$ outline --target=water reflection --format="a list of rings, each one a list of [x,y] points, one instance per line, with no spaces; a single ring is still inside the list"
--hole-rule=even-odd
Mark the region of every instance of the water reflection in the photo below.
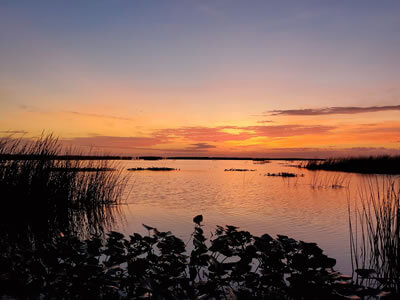
[[[204,217],[204,232],[214,231],[216,225],[235,225],[256,235],[267,233],[272,235],[281,234],[287,235],[299,240],[317,243],[328,255],[337,259],[337,268],[344,273],[351,273],[351,253],[349,245],[348,200],[357,197],[359,187],[366,176],[362,175],[320,171],[310,171],[293,167],[296,162],[273,161],[263,164],[255,164],[251,161],[231,161],[161,160],[159,161],[125,161],[120,167],[125,168],[171,167],[181,170],[168,172],[158,172],[144,171],[131,173],[126,191],[130,193],[125,205],[113,206],[104,204],[73,206],[64,201],[49,203],[41,201],[21,204],[16,201],[8,201],[0,212],[0,234],[3,240],[30,240],[38,237],[48,239],[61,233],[85,237],[93,234],[100,235],[106,231],[113,230],[122,231],[126,236],[134,232],[145,233],[142,224],[148,224],[164,231],[170,231],[184,240],[188,240],[192,232],[192,217],[201,213]],[[265,176],[264,174],[286,172],[305,175],[294,177]],[[223,172],[230,168],[241,169],[257,169],[253,172]]]
[[[80,238],[84,238],[94,235],[102,235],[111,229],[116,220],[122,225],[122,214],[119,205],[96,205],[77,208],[66,206],[61,202],[51,204],[47,203],[38,203],[30,205],[19,206],[15,201],[14,203],[7,205],[6,209],[2,209],[0,215],[1,220],[0,225],[0,243],[5,244],[24,243],[31,244],[37,241],[47,241],[60,234],[76,236]]]
[[[114,228],[128,234],[134,232],[143,232],[142,223],[148,224],[163,230],[169,230],[186,241],[191,235],[191,217],[198,214],[204,215],[205,232],[213,231],[216,225],[235,225],[256,235],[269,234],[284,234],[303,241],[316,242],[331,256],[337,258],[339,269],[347,273],[351,272],[347,207],[348,197],[353,197],[356,191],[354,187],[361,179],[360,175],[331,172],[319,172],[318,177],[319,184],[312,188],[314,172],[292,167],[297,162],[274,161],[264,164],[255,164],[251,161],[180,161],[163,160],[159,161],[134,161],[126,162],[126,167],[171,167],[180,169],[180,171],[163,173],[151,172],[135,173],[128,184],[133,189],[127,205],[122,208],[127,220],[125,227],[116,222]],[[329,183],[339,178],[335,173],[345,177],[350,186],[343,188],[331,188]],[[268,173],[288,172],[305,175],[296,177],[273,177],[263,176]],[[257,169],[253,172],[224,172],[225,169]]]

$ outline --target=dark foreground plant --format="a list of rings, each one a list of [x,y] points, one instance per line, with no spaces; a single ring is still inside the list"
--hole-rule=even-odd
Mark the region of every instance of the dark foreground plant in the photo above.
[[[51,135],[46,135],[34,141],[27,141],[20,139],[4,138],[0,140],[0,227],[1,241],[5,240],[5,235],[20,240],[20,235],[39,234],[49,237],[64,232],[77,234],[84,232],[90,234],[97,233],[108,227],[113,217],[112,211],[121,200],[126,183],[127,177],[123,175],[121,170],[115,170],[115,165],[107,161],[60,160],[56,158],[62,151],[61,143]]]
[[[275,239],[267,234],[258,237],[232,226],[218,227],[209,241],[205,238],[201,224],[203,217],[198,216],[193,219],[196,224],[192,237],[193,246],[189,255],[186,251],[184,242],[169,232],[161,232],[154,228],[144,225],[148,232],[145,236],[135,233],[127,239],[120,233],[110,232],[105,243],[96,237],[82,241],[74,237],[60,236],[47,243],[39,244],[28,250],[20,247],[8,250],[0,260],[0,294],[17,297],[32,297],[73,299],[218,299],[345,299],[357,295],[378,294],[378,290],[367,290],[352,283],[351,278],[334,271],[335,260],[326,256],[316,244],[299,241],[280,235]]]
[[[359,202],[356,203],[353,211],[349,201],[350,226],[352,258],[354,262],[354,268],[359,281],[364,281],[370,286],[381,288],[381,287],[392,290],[398,295],[400,291],[400,180],[393,177],[375,177],[368,178],[360,189],[359,194]]]

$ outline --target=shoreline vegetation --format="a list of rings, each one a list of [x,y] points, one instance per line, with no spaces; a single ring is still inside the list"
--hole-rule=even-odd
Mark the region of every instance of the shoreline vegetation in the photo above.
[[[0,153],[0,160],[35,160],[39,159],[56,160],[146,160],[150,161],[165,160],[250,160],[256,163],[268,163],[272,160],[299,161],[314,161],[322,159],[300,158],[263,158],[241,157],[206,157],[202,156],[198,157],[194,156],[182,157],[170,157],[148,156],[122,156],[100,155],[59,155],[61,154],[54,155],[50,155],[43,157],[39,155],[33,154],[9,153]]]
[[[14,297],[74,298],[97,299],[130,299],[134,298],[147,299],[360,299],[366,297],[394,296],[391,289],[385,287],[375,288],[358,285],[351,277],[334,270],[336,260],[327,256],[317,244],[298,241],[284,235],[278,235],[274,238],[267,234],[255,236],[234,226],[218,226],[209,239],[205,236],[202,228],[203,216],[199,215],[193,218],[195,225],[194,231],[191,237],[193,250],[189,253],[184,242],[170,232],[161,232],[150,226],[143,224],[149,234],[143,236],[135,232],[127,238],[119,232],[109,232],[105,241],[96,237],[80,240],[72,236],[62,234],[50,241],[28,247],[6,248],[0,258],[1,271],[0,282],[0,294]],[[368,270],[359,269],[357,274],[367,274]]]
[[[358,157],[336,158],[332,158],[324,160],[319,160],[309,161],[300,165],[299,167],[308,169],[309,170],[315,170],[334,171],[347,172],[367,174],[381,174],[396,175],[400,174],[400,156],[370,156],[368,157]]]
[[[0,242],[0,248],[5,240],[19,240],[24,239],[28,242],[34,243],[35,238],[50,238],[62,231],[66,234],[74,234],[84,236],[94,234],[100,234],[107,230],[117,216],[118,206],[126,196],[125,189],[129,175],[122,172],[117,163],[108,161],[58,160],[51,159],[60,156],[62,148],[58,140],[51,135],[43,135],[38,139],[29,143],[23,142],[19,139],[0,139],[0,190],[2,205],[0,212],[0,234],[3,238]],[[35,159],[23,159],[3,160],[4,154],[10,154],[16,157],[30,157]]]

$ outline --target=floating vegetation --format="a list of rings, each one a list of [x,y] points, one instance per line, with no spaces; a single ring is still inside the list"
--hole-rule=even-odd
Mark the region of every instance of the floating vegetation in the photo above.
[[[270,160],[258,159],[253,159],[253,164],[262,164],[271,163],[271,162]]]
[[[344,188],[348,188],[350,184],[350,177],[340,173],[328,174],[324,173],[326,172],[321,172],[317,171],[311,174],[310,179],[310,185],[313,189],[322,188],[331,188],[335,189]]]
[[[226,169],[223,171],[228,172],[243,172],[252,171],[256,171],[256,169],[242,169],[238,168],[240,169],[233,168],[229,168],[231,169]]]
[[[181,170],[179,169],[167,167],[149,167],[145,168],[141,167],[136,167],[138,168],[129,168],[126,170],[131,171],[172,171]]]
[[[278,177],[298,177],[298,176],[302,177],[305,175],[303,174],[298,175],[300,174],[298,174],[286,172],[280,172],[278,173],[269,173],[265,174],[265,176],[269,176],[273,177],[277,176]]]
[[[333,158],[325,160],[309,161],[306,163],[299,166],[311,170],[339,171],[346,172],[350,172],[370,174],[400,174],[400,156],[371,156],[367,157],[359,157],[337,158]]]
[[[278,235],[276,239],[267,234],[255,236],[234,226],[217,227],[211,239],[206,238],[202,227],[203,216],[196,216],[193,220],[195,224],[192,240],[192,250],[188,253],[185,242],[169,232],[161,232],[151,226],[143,225],[149,233],[145,236],[135,233],[126,238],[119,232],[108,232],[106,241],[94,237],[82,241],[74,237],[62,234],[47,243],[39,243],[32,250],[21,247],[7,249],[1,258],[0,295],[12,297],[55,299],[131,299],[135,298],[160,299],[359,299],[370,296],[385,295],[396,296],[392,290],[364,287],[353,282],[352,278],[334,270],[336,260],[327,256],[317,244],[298,241],[287,236]]]

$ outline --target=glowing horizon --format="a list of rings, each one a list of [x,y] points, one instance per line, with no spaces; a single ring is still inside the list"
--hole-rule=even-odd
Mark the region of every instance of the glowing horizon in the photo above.
[[[400,3],[396,1],[377,3],[373,1],[336,2],[326,1],[255,1],[250,4],[238,1],[181,1],[167,2],[101,2],[82,4],[67,2],[37,1],[5,1],[0,4],[0,40],[8,42],[0,44],[0,135],[13,133],[31,138],[45,131],[59,136],[63,143],[110,153],[134,155],[189,156],[320,157],[343,155],[400,154],[400,36]]]

